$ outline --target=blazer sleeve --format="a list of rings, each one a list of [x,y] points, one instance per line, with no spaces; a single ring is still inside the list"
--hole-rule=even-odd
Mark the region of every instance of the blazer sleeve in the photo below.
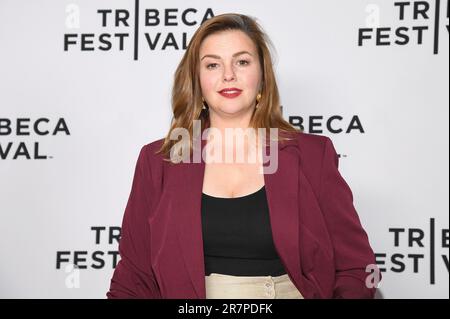
[[[373,298],[375,294],[376,288],[371,285],[366,285],[366,280],[369,284],[371,281],[367,279],[369,275],[378,276],[373,278],[381,279],[381,275],[376,265],[375,256],[369,242],[368,237],[360,222],[360,220],[353,204],[353,196],[350,188],[338,170],[339,159],[332,142],[330,138],[326,137],[322,166],[319,199],[331,239],[333,244],[336,275],[334,291],[334,298]],[[375,272],[366,272],[366,267],[371,264]]]
[[[151,174],[151,170],[146,158],[146,145],[141,150],[135,167],[134,176],[131,189],[123,217],[119,247],[120,260],[115,269],[110,284],[110,288],[106,295],[108,299],[119,298],[160,298],[158,286],[151,268],[150,239],[150,232],[148,218],[152,202],[153,185]]]

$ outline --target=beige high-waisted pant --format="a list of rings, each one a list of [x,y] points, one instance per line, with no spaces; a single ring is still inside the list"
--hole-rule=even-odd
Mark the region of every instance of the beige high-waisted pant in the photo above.
[[[302,299],[304,298],[292,282],[287,274],[275,277],[269,276],[257,276],[253,277],[249,276],[235,276],[213,273],[208,276],[205,276],[206,290],[206,298],[209,299]]]

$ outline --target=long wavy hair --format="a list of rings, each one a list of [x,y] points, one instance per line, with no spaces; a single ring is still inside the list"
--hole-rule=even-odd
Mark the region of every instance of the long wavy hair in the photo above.
[[[269,47],[274,48],[273,44],[261,26],[257,23],[255,19],[245,15],[229,13],[216,16],[204,22],[195,32],[182,59],[175,72],[172,93],[172,102],[173,116],[170,129],[161,147],[157,152],[163,154],[165,159],[170,161],[170,152],[172,148],[178,141],[170,138],[172,133],[175,129],[182,128],[186,129],[190,134],[189,144],[190,156],[192,155],[194,134],[194,120],[199,120],[201,124],[201,132],[210,125],[208,109],[203,109],[203,103],[199,75],[200,59],[199,55],[200,47],[205,38],[210,35],[224,31],[238,30],[243,32],[253,41],[256,46],[262,71],[262,83],[261,98],[253,113],[249,126],[255,129],[266,128],[266,136],[270,136],[270,128],[278,128],[279,135],[275,138],[280,142],[290,139],[289,133],[302,132],[283,119],[281,110],[279,93],[273,68],[273,62]]]

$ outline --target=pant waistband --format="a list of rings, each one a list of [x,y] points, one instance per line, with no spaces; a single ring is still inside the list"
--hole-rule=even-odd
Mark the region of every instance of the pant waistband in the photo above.
[[[278,276],[237,276],[214,273],[212,273],[208,276],[205,277],[208,279],[213,279],[216,281],[221,281],[229,283],[251,283],[249,284],[258,283],[263,283],[269,281],[267,280],[277,283],[286,281],[290,281],[289,275],[287,274],[282,275]]]

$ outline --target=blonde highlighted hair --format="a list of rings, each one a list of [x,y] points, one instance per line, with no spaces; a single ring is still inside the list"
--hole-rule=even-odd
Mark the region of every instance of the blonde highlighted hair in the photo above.
[[[224,31],[231,31],[236,30],[244,32],[253,42],[256,46],[262,71],[262,83],[261,98],[258,104],[258,108],[254,110],[249,126],[255,129],[266,128],[266,136],[270,136],[269,128],[277,128],[279,132],[278,141],[283,141],[290,138],[284,133],[292,133],[301,132],[283,119],[281,110],[279,93],[273,68],[273,63],[269,45],[273,48],[272,43],[262,28],[255,19],[245,15],[231,13],[216,16],[204,22],[194,34],[183,57],[178,66],[175,73],[172,91],[172,104],[173,116],[170,129],[158,153],[162,153],[166,159],[170,159],[170,151],[177,141],[170,138],[172,132],[177,129],[184,128],[191,134],[189,149],[192,155],[194,131],[193,133],[194,120],[201,120],[201,131],[210,126],[208,109],[203,109],[202,95],[199,76],[200,56],[200,47],[205,38],[210,35]]]

